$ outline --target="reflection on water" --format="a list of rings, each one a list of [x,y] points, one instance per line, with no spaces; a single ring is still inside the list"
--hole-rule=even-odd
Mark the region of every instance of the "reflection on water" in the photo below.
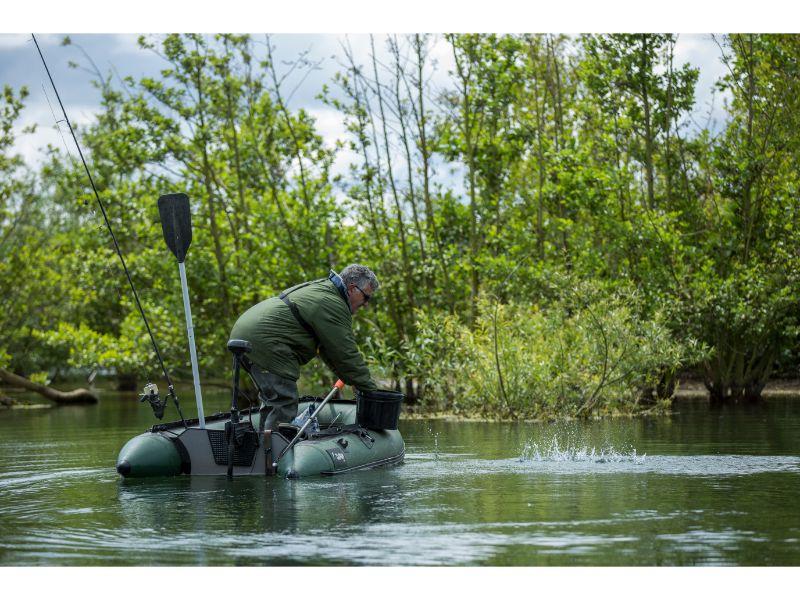
[[[404,422],[402,427],[408,450],[404,465],[341,476],[294,481],[262,478],[180,477],[138,481],[122,481],[114,471],[114,458],[124,442],[151,424],[147,413],[129,401],[107,396],[99,406],[42,411],[10,411],[0,418],[0,564],[181,564],[550,565],[800,564],[800,522],[795,497],[800,485],[800,409],[789,401],[775,401],[760,409],[709,411],[704,403],[681,405],[679,413],[669,417],[552,424],[506,423]]]

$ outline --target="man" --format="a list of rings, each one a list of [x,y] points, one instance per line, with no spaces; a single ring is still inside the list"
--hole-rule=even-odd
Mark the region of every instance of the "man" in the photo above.
[[[348,266],[338,275],[333,270],[327,278],[300,284],[286,290],[279,296],[268,299],[252,307],[239,317],[231,332],[231,339],[243,339],[253,344],[249,357],[254,363],[252,373],[261,389],[262,415],[262,430],[274,429],[278,423],[290,422],[297,415],[299,367],[318,354],[342,381],[363,391],[374,391],[377,387],[357,346],[352,329],[352,315],[366,305],[379,286],[376,275],[366,266],[354,264]]]

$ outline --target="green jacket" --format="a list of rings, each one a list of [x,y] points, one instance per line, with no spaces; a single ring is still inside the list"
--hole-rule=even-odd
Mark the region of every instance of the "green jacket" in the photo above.
[[[312,282],[304,287],[296,286],[287,290],[289,299],[296,305],[301,316],[313,329],[319,340],[319,354],[336,375],[346,383],[364,391],[377,389],[362,355],[358,349],[352,329],[352,317],[346,297],[329,278]],[[274,297],[263,301],[249,309],[239,317],[231,332],[231,339],[243,339],[251,342],[253,348],[249,356],[257,366],[274,374],[296,381],[299,377],[299,366],[308,363],[317,353],[316,341],[297,320],[283,300]]]

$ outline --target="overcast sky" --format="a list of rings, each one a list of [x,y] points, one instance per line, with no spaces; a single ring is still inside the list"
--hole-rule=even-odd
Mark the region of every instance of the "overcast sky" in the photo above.
[[[14,149],[25,157],[28,163],[35,165],[41,155],[41,149],[49,143],[63,148],[64,144],[54,125],[53,110],[58,116],[58,107],[35,48],[29,34],[0,34],[0,85],[8,84],[17,89],[25,84],[31,92],[15,133],[17,140]],[[278,61],[294,60],[304,51],[313,62],[320,62],[319,69],[309,75],[291,98],[292,109],[304,108],[316,118],[318,130],[330,146],[345,136],[341,115],[316,98],[325,82],[330,83],[337,70],[342,70],[342,44],[349,43],[358,62],[367,63],[370,59],[370,40],[367,34],[344,35],[328,34],[276,34],[271,37]],[[77,46],[61,47],[64,34],[46,34],[37,36],[70,118],[75,123],[86,124],[99,109],[99,92],[91,84],[92,74],[68,67],[69,61],[87,63]],[[120,75],[137,78],[147,75],[157,76],[164,62],[153,53],[139,48],[136,34],[72,34],[70,39],[84,50],[104,73],[114,68]],[[709,34],[681,34],[676,47],[676,63],[688,62],[700,68],[695,119],[704,125],[710,114],[719,127],[724,119],[722,100],[716,97],[712,111],[712,87],[715,80],[723,74],[719,48]],[[430,56],[438,63],[436,80],[444,85],[453,63],[449,48],[440,35]],[[343,152],[335,166],[336,172],[345,173],[351,157]],[[376,35],[375,42],[379,54],[384,52],[384,35]],[[23,127],[37,124],[37,131],[32,134],[22,133]],[[263,42],[264,36],[254,35],[256,41]],[[298,79],[286,86],[290,91]]]

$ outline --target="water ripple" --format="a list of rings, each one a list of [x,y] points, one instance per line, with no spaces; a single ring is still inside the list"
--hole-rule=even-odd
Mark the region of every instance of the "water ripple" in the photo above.
[[[45,472],[17,471],[5,474],[0,479],[0,489],[12,489],[17,488],[24,489],[28,489],[29,484],[35,483],[46,482],[50,484],[60,481],[75,483],[76,479],[81,478],[104,474],[108,475],[109,469],[93,468],[88,469],[63,469]]]

